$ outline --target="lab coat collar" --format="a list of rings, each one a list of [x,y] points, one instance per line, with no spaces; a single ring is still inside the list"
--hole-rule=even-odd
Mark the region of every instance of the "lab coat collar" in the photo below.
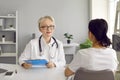
[[[54,40],[51,36],[51,39],[48,45],[42,36],[41,40],[43,41],[44,45],[47,45],[52,46],[53,42],[54,44]]]

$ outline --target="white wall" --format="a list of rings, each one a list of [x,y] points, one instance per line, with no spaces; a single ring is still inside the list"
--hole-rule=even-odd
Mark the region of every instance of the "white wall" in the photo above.
[[[56,30],[54,36],[60,40],[64,42],[66,41],[66,40],[63,35],[66,32],[68,32],[74,35],[74,39],[71,41],[80,43],[85,41],[84,40],[87,38],[87,30],[89,15],[89,9],[88,11],[89,4],[88,0],[0,0],[0,15],[1,15],[13,10],[18,10],[19,14],[18,13],[19,17],[18,16],[19,20],[18,23],[19,28],[18,32],[19,42],[18,46],[19,52],[20,53],[24,50],[25,46],[29,41],[31,38],[32,33],[36,33],[38,37],[40,34],[38,30],[37,22],[40,17],[46,15],[50,15],[54,17],[56,22]]]

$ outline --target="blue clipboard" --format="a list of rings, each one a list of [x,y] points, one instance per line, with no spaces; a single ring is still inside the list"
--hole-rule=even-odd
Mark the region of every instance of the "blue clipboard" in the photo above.
[[[46,64],[49,62],[47,60],[43,59],[36,59],[32,60],[25,60],[26,63],[32,64],[32,67],[46,67]]]

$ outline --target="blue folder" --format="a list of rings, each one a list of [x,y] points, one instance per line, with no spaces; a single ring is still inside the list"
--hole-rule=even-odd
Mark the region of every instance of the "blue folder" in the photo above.
[[[35,59],[33,60],[25,60],[25,62],[33,65],[33,67],[38,67],[47,66],[45,65],[49,62],[47,60],[43,59]]]

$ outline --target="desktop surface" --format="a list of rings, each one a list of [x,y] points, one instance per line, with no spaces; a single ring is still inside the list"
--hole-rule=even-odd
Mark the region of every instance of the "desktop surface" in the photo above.
[[[64,68],[63,67],[61,68],[55,68],[49,69],[44,67],[44,68],[39,67],[41,68],[37,68],[25,69],[20,66],[20,65],[6,64],[0,64],[0,68],[7,69],[9,71],[13,71],[14,73],[15,74],[11,77],[5,77],[5,75],[4,74],[6,73],[2,74],[4,73],[0,74],[0,80],[65,80],[66,78],[64,75]]]

